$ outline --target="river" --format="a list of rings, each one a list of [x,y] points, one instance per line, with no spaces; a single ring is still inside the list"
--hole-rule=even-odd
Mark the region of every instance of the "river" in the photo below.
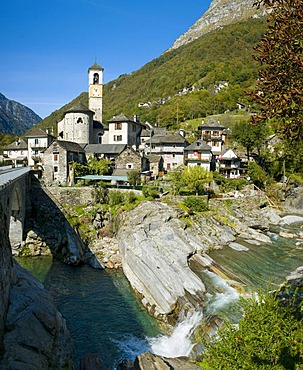
[[[74,339],[75,349],[75,369],[78,369],[81,356],[85,353],[90,352],[97,353],[106,367],[113,369],[124,359],[134,360],[135,356],[146,351],[169,357],[188,355],[193,347],[190,336],[194,328],[200,323],[202,318],[220,316],[228,317],[233,321],[237,321],[242,314],[238,304],[239,292],[250,291],[273,284],[276,286],[284,281],[285,277],[298,266],[303,265],[302,246],[296,245],[297,240],[290,240],[279,237],[277,233],[268,233],[272,240],[272,244],[253,245],[241,240],[236,241],[246,245],[249,250],[239,252],[227,247],[210,252],[210,255],[231,279],[227,280],[207,270],[197,272],[207,287],[207,295],[208,301],[204,312],[185,317],[176,326],[170,334],[163,332],[158,322],[147,314],[144,308],[140,305],[122,271],[106,270],[95,270],[87,266],[73,267],[54,261],[50,258],[23,258],[18,260],[22,265],[33,273],[45,286],[55,301],[59,309],[67,320],[69,328]]]

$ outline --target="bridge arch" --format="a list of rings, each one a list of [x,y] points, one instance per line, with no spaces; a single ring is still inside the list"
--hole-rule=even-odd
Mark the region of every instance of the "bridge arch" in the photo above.
[[[23,196],[24,196],[19,182],[14,185],[14,189],[12,190],[11,197],[10,205],[9,234],[10,243],[12,247],[21,243],[23,239],[24,217],[25,217],[24,212],[24,208]]]

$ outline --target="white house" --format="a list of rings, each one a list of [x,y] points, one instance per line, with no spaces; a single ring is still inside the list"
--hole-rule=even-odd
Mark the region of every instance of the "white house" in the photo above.
[[[36,168],[43,165],[42,164],[43,152],[49,146],[51,142],[55,139],[53,135],[49,134],[47,130],[46,132],[41,129],[37,129],[37,130],[32,131],[26,136],[27,140],[28,158],[28,166]]]
[[[189,167],[200,166],[204,168],[205,170],[209,171],[211,170],[212,156],[211,147],[202,140],[198,140],[196,141],[185,148],[184,149],[184,164],[188,166]]]
[[[10,144],[4,148],[3,149],[3,153],[4,161],[8,161],[8,160],[12,161],[13,165],[16,166],[17,162],[20,161],[26,161],[28,156],[28,148],[27,143],[24,139],[20,138],[19,139]]]
[[[146,126],[138,120],[137,116],[133,116],[122,114],[113,117],[111,120],[108,121],[108,144],[125,144],[131,147],[139,148],[140,143],[140,136],[141,132]]]
[[[236,155],[232,149],[226,149],[218,158],[218,163],[217,161],[219,173],[223,175],[225,177],[231,179],[239,178],[241,174],[241,159]]]
[[[173,133],[167,132],[165,128],[153,128],[154,134],[146,141],[144,150],[146,154],[155,154],[161,156],[163,159],[163,164],[164,170],[168,171],[173,169],[183,164],[183,150],[188,144],[184,136],[179,133]]]

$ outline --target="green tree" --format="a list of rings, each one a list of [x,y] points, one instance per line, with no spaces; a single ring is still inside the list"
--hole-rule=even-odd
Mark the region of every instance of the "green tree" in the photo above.
[[[261,166],[260,166],[255,162],[249,162],[248,167],[248,175],[250,176],[251,182],[252,180],[254,184],[260,188],[263,188],[266,182],[267,178],[266,172],[263,170]]]
[[[266,369],[270,370],[275,369],[302,369],[303,361],[303,322],[296,315],[293,305],[289,302],[282,305],[276,297],[276,294],[264,293],[260,292],[258,296],[250,299],[243,299],[242,303],[244,314],[237,327],[231,324],[227,324],[220,332],[215,342],[206,344],[206,349],[203,355],[203,361],[201,364],[202,369],[215,370],[221,369],[228,370],[242,369],[245,370]]]
[[[268,30],[260,41],[256,49],[257,52],[256,59],[261,64],[262,68],[259,72],[259,81],[252,95],[257,102],[261,104],[262,108],[260,113],[253,120],[258,123],[271,118],[278,118],[278,123],[275,128],[284,140],[303,140],[303,127],[302,123],[303,115],[303,34],[302,26],[303,20],[303,4],[302,0],[257,0],[254,5],[258,7],[263,6],[270,11],[268,14],[268,21],[269,25]]]
[[[203,167],[199,166],[195,166],[191,167],[185,166],[184,170],[182,174],[182,182],[183,180],[185,186],[191,191],[195,192],[196,195],[202,194],[205,190],[205,184],[211,182],[213,177],[212,173],[204,169]]]
[[[171,189],[174,196],[175,195],[179,194],[181,189],[183,185],[182,172],[183,170],[181,166],[180,166],[169,172],[168,177],[169,180],[171,185]]]
[[[261,147],[264,142],[265,138],[268,136],[269,132],[268,126],[264,123],[261,123],[257,125],[254,125],[249,122],[237,122],[234,127],[232,133],[233,139],[246,148],[247,156],[248,160],[253,149],[257,148],[259,155]]]
[[[113,163],[109,160],[103,159],[98,159],[94,157],[90,157],[88,160],[88,164],[89,174],[102,175],[108,172],[110,167],[112,164]]]
[[[128,182],[129,180],[130,185],[135,186],[141,183],[141,178],[140,171],[136,170],[131,170],[127,172]]]

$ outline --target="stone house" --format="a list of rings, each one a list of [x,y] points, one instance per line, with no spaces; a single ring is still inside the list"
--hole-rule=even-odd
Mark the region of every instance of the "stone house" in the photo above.
[[[44,171],[43,176],[46,182],[50,184],[54,183],[57,185],[72,185],[74,181],[74,177],[72,168],[71,163],[73,162],[77,162],[81,164],[86,164],[85,150],[77,143],[68,141],[60,140],[54,140],[44,151],[43,159]]]
[[[205,170],[210,171],[213,169],[212,162],[213,164],[213,157],[212,155],[211,146],[207,144],[202,140],[200,139],[191,144],[185,148],[184,149],[184,164],[189,167],[200,166],[204,168]]]
[[[159,177],[163,176],[164,172],[164,161],[162,157],[163,156],[152,154],[148,155],[146,155],[147,161],[148,159],[149,167],[150,177],[155,179]]]
[[[113,175],[119,173],[119,175],[125,174],[126,175],[128,171],[132,170],[136,170],[140,172],[147,171],[148,169],[148,161],[146,157],[141,155],[131,147],[126,147],[118,156],[115,160],[115,169],[113,173]]]
[[[214,156],[218,156],[222,153],[223,149],[223,145],[226,145],[227,136],[226,131],[226,127],[221,124],[220,123],[220,122],[213,119],[211,119],[205,123],[203,120],[201,126],[197,127],[200,133],[200,139],[201,139],[206,142],[206,144],[210,145],[212,153]]]

